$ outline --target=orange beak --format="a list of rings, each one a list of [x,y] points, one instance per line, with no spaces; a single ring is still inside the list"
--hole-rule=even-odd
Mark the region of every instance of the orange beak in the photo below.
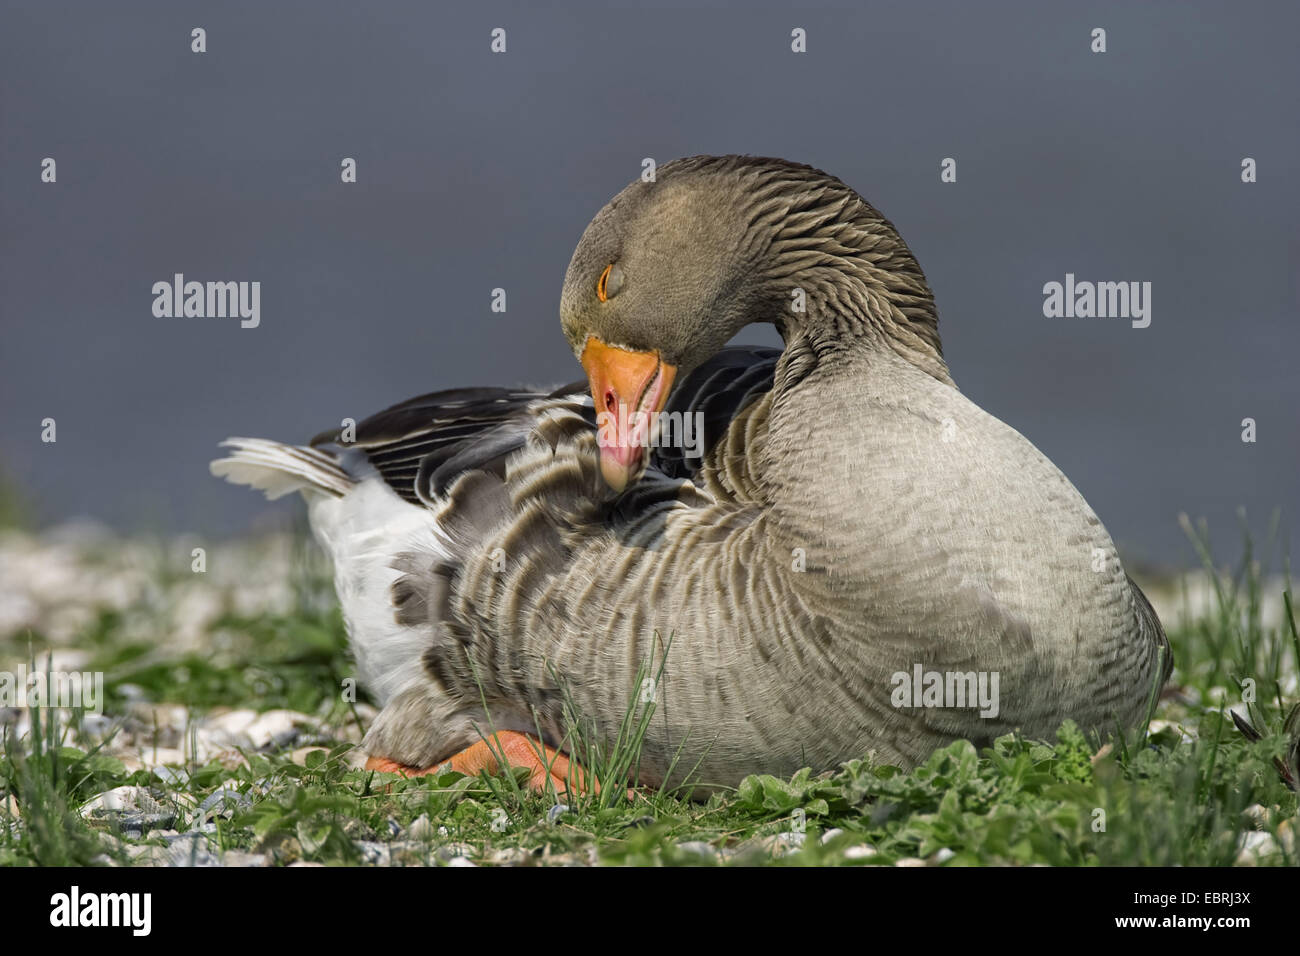
[[[651,427],[666,403],[676,372],[676,367],[663,362],[657,353],[630,351],[611,346],[594,337],[589,337],[581,357],[581,362],[587,374],[596,409],[601,471],[606,483],[617,492],[639,477],[644,468],[652,436],[658,432]]]

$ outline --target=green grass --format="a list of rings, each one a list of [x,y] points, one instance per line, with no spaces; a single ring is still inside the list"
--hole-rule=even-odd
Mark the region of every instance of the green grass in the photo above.
[[[1153,703],[1159,729],[1100,745],[1067,722],[1050,742],[1003,738],[984,751],[958,740],[909,772],[856,759],[826,775],[750,776],[735,790],[692,803],[679,792],[640,792],[629,802],[619,782],[632,776],[653,705],[633,702],[616,741],[603,743],[583,733],[580,719],[565,745],[606,784],[601,794],[567,799],[567,811],[523,786],[523,771],[476,779],[455,773],[405,780],[358,770],[344,726],[366,718],[339,694],[347,668],[342,624],[319,566],[295,580],[296,612],[246,617],[229,610],[216,619],[212,651],[172,653],[127,614],[101,614],[75,645],[93,655],[88,668],[106,672],[109,717],[122,716],[139,700],[185,704],[195,720],[214,707],[286,708],[317,717],[329,730],[304,752],[303,742],[186,764],[175,774],[128,768],[110,732],[100,744],[83,743],[69,730],[77,715],[34,710],[32,735],[20,744],[7,735],[0,758],[0,865],[130,864],[164,851],[175,834],[205,824],[212,853],[255,853],[272,862],[440,864],[464,856],[478,863],[870,865],[891,863],[1103,865],[1232,865],[1247,841],[1265,846],[1265,862],[1295,866],[1296,795],[1283,783],[1283,772],[1295,776],[1300,733],[1294,674],[1300,643],[1292,608],[1281,628],[1263,625],[1265,576],[1247,542],[1246,559],[1217,587],[1215,612],[1171,633],[1177,667],[1172,690]],[[117,786],[147,787],[160,822],[128,830],[114,812],[81,812],[96,795]],[[1260,739],[1250,740],[1226,715],[1249,680],[1255,695],[1246,708]],[[6,657],[40,655],[48,644],[30,631],[0,643]],[[204,800],[223,788],[241,794],[216,812],[197,812]],[[1209,536],[1188,525],[1193,545],[1210,568]]]

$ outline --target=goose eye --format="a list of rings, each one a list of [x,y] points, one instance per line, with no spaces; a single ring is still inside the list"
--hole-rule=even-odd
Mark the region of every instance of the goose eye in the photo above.
[[[606,266],[597,283],[597,294],[599,301],[603,302],[616,295],[623,283],[623,272],[615,263]]]

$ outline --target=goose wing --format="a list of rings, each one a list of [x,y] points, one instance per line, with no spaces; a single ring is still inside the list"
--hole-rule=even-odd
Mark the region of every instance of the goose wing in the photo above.
[[[597,415],[585,382],[576,382],[550,391],[498,388],[459,388],[420,395],[381,411],[356,425],[351,437],[341,427],[318,434],[311,442],[311,447],[337,453],[357,448],[392,489],[408,503],[436,507],[457,477],[471,471],[482,471],[503,478],[506,460],[525,446],[542,420],[556,413],[579,417],[594,431]],[[690,448],[677,444],[653,449],[649,466],[669,478],[696,480],[710,451],[718,444],[738,412],[771,389],[780,350],[737,345],[723,350],[680,382],[665,410],[702,425],[702,442]]]

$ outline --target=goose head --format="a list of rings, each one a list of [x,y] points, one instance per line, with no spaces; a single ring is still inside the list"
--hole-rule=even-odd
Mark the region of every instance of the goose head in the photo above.
[[[828,346],[831,339],[856,339],[858,348],[887,343],[937,377],[949,382],[941,355],[932,295],[918,264],[892,225],[841,181],[814,168],[781,160],[738,156],[697,156],[661,165],[653,182],[635,181],[609,202],[588,225],[569,264],[561,297],[561,324],[567,340],[587,374],[597,413],[602,475],[616,492],[638,478],[645,466],[651,423],[667,403],[674,384],[721,349],[742,328],[755,322],[774,323],[788,344],[796,334]]]

